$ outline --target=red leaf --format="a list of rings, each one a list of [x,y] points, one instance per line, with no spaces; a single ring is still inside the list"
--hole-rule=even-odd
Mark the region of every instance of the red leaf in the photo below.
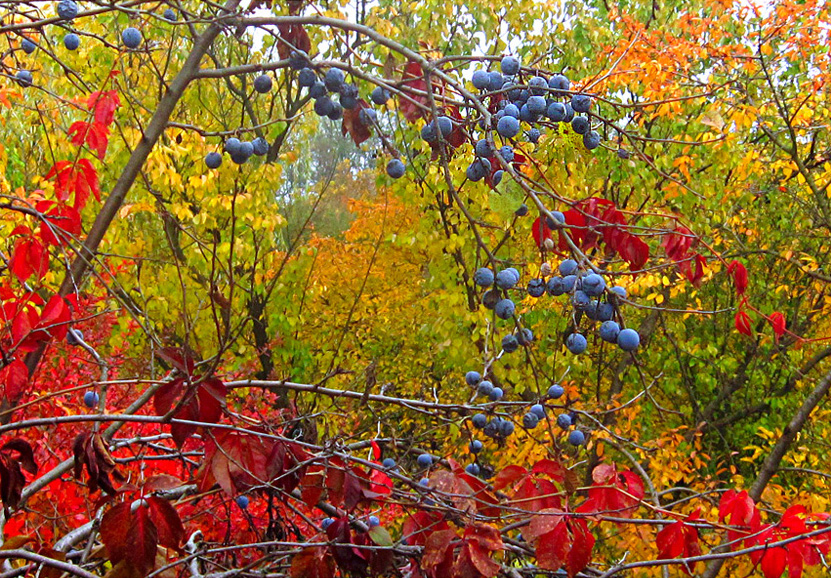
[[[100,193],[97,172],[88,159],[80,159],[77,163],[77,165],[73,172],[74,179],[72,188],[75,195],[75,208],[81,210],[85,205],[90,193],[100,202]]]
[[[407,89],[412,89],[426,93],[427,89],[427,84],[424,78],[422,67],[419,63],[412,61],[408,61],[403,71],[401,87],[402,91],[409,98],[401,97],[399,101],[399,109],[407,121],[411,123],[424,116],[426,112],[422,105],[427,103],[427,97],[422,95],[414,93]]]
[[[764,551],[761,562],[761,570],[766,578],[778,578],[784,573],[787,563],[787,552],[784,548],[776,547]]]
[[[773,329],[775,336],[777,340],[784,334],[786,327],[786,321],[784,315],[780,312],[775,312],[770,315],[769,320]]]
[[[131,504],[127,503],[118,504],[106,512],[101,520],[100,533],[109,557],[112,563],[116,564],[123,560],[129,562],[141,572],[146,574],[154,567],[158,540],[158,532],[149,515],[149,509],[145,499],[141,503],[133,513],[131,510]]]
[[[371,134],[370,128],[362,123],[360,119],[360,111],[365,108],[369,108],[369,106],[363,99],[359,99],[358,106],[352,109],[343,109],[342,125],[341,129],[344,136],[348,133],[355,144],[359,145],[370,138]]]
[[[748,282],[748,274],[744,265],[740,262],[734,259],[728,266],[728,272],[732,275],[736,291],[736,293],[740,296],[744,294],[747,288]]]
[[[437,578],[451,576],[451,569],[453,561],[453,551],[458,537],[454,530],[450,529],[433,532],[427,539],[425,545],[422,560],[422,567],[429,575]]]
[[[735,315],[735,327],[737,331],[744,335],[752,336],[751,321],[749,315],[745,311],[739,310]]]
[[[730,527],[727,533],[729,541],[733,542],[739,538],[748,534],[748,530],[754,526],[758,525],[760,516],[753,500],[746,491],[740,493],[733,490],[728,490],[722,497],[719,504],[719,522],[729,521]],[[732,548],[738,547],[738,542]]]
[[[280,23],[278,26],[278,32],[280,36],[285,42],[277,42],[278,54],[282,60],[288,59],[293,49],[292,46],[307,53],[311,52],[311,42],[309,37],[302,24],[292,23]]]
[[[120,106],[120,99],[116,90],[101,92],[97,91],[91,94],[87,104],[89,110],[94,110],[94,117],[96,122],[101,124],[106,127],[113,123],[115,110]]]
[[[591,560],[591,556],[595,540],[594,536],[589,531],[586,523],[583,519],[574,518],[569,521],[569,526],[572,532],[572,546],[569,552],[566,564],[566,568],[568,572],[569,578],[572,578],[587,567]]]
[[[75,209],[69,206],[52,201],[39,201],[36,206],[37,211],[43,214],[44,220],[40,227],[39,232],[41,238],[46,244],[55,246],[64,244],[65,235],[61,234],[61,232],[67,235],[78,235],[81,231],[81,218],[79,212]]]
[[[68,130],[68,134],[71,138],[71,143],[76,146],[82,146],[90,129],[90,123],[83,121],[77,121],[72,124]]]
[[[698,533],[696,529],[680,520],[676,522],[668,525],[659,532],[656,538],[656,542],[659,551],[658,559],[672,559],[682,557],[686,557],[697,556],[701,553]],[[682,567],[687,574],[691,574],[694,569],[695,565],[694,563],[691,568],[686,565]]]
[[[15,359],[0,371],[0,379],[4,386],[4,397],[10,401],[16,401],[20,398],[24,391],[29,379],[28,369],[24,362],[18,359]]]
[[[289,574],[291,578],[333,578],[335,569],[333,558],[328,553],[328,548],[317,546],[310,546],[304,548],[292,558],[292,561]]]
[[[10,268],[12,272],[18,279],[22,283],[26,282],[33,274],[37,274],[37,280],[41,279],[48,269],[49,263],[49,254],[42,242],[34,237],[21,237],[16,243],[13,252],[10,264]]]
[[[644,496],[645,492],[642,480],[635,474],[629,470],[618,473],[614,465],[603,464],[596,466],[592,473],[593,484],[588,493],[588,500],[577,510],[581,512],[600,513],[616,516],[630,517],[634,512]]]
[[[544,241],[551,238],[551,231],[545,222],[544,217],[538,217],[534,222],[532,226],[532,234],[538,248],[542,248]]]
[[[177,550],[184,539],[185,531],[177,511],[168,501],[161,498],[154,497],[150,497],[146,499],[149,509],[149,514],[158,532],[158,543],[163,546]]]

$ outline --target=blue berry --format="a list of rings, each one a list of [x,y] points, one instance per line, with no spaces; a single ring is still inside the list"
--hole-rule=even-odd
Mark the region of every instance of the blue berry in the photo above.
[[[610,303],[598,303],[596,313],[596,320],[598,321],[605,322],[613,319],[615,310],[613,305]]]
[[[513,288],[519,280],[511,270],[507,269],[499,272],[496,276],[496,283],[498,288],[505,290]]]
[[[627,297],[627,292],[625,288],[621,286],[615,286],[611,288],[611,292],[612,291],[622,297],[625,298]]]
[[[578,113],[587,113],[590,109],[592,100],[590,96],[582,94],[577,94],[572,96],[571,102],[571,106],[574,111]]]
[[[466,373],[465,378],[466,383],[471,386],[477,386],[481,380],[481,376],[478,372],[474,371],[470,371]]]
[[[418,483],[422,486],[424,487],[428,487],[429,485],[429,479],[427,478],[421,478]]]
[[[373,515],[368,517],[368,525],[370,528],[380,526],[380,521],[378,517]]]
[[[556,122],[561,122],[565,119],[566,115],[566,106],[558,102],[554,102],[549,105],[547,109],[546,114],[551,121]]]
[[[572,296],[572,304],[576,310],[581,311],[585,311],[589,308],[591,301],[590,297],[583,291],[577,289]]]
[[[486,396],[490,396],[494,388],[492,382],[484,380],[478,384],[477,388],[477,392],[481,395]]]
[[[488,287],[493,285],[495,277],[493,271],[487,268],[479,268],[474,274],[474,282],[478,285],[484,287]]]
[[[57,13],[59,17],[64,20],[70,20],[74,19],[77,15],[79,10],[77,3],[73,0],[61,0],[57,6]]]
[[[533,143],[537,143],[541,135],[540,131],[536,128],[532,128],[526,132],[526,137],[529,142]]]
[[[500,420],[499,427],[499,435],[505,438],[509,437],[515,430],[515,426],[511,421],[507,420]]]
[[[600,141],[600,136],[598,132],[592,130],[583,135],[583,144],[587,150],[593,150],[599,147]]]
[[[492,71],[488,73],[488,90],[493,91],[499,91],[502,87],[504,80],[502,74],[496,71]]]
[[[501,147],[498,153],[501,158],[507,163],[510,164],[514,159],[514,153],[512,148],[508,145],[503,145],[505,146]]]
[[[141,32],[137,29],[133,27],[127,27],[122,33],[121,37],[123,42],[126,47],[131,49],[135,49],[139,47],[142,41],[142,37]]]
[[[586,117],[580,116],[575,116],[571,122],[571,126],[575,133],[583,135],[587,133],[590,129],[590,125],[589,121]]]
[[[510,319],[514,315],[515,309],[515,304],[511,300],[506,298],[501,300],[497,302],[494,308],[497,317],[504,320]]]
[[[331,91],[336,92],[339,90],[345,79],[344,73],[340,69],[334,68],[330,68],[326,73],[323,81],[326,88]]]
[[[602,276],[595,273],[591,273],[582,278],[582,289],[587,295],[596,297],[602,294],[605,289],[606,285],[605,281]]]
[[[513,56],[506,56],[502,58],[500,63],[500,67],[503,74],[510,76],[514,76],[519,72],[520,64],[519,60]]]
[[[226,140],[225,145],[225,151],[229,153],[231,156],[235,155],[239,153],[242,145],[242,143],[239,139],[235,137],[231,137]]]
[[[519,344],[525,346],[530,345],[534,338],[533,332],[529,328],[525,327],[520,330],[516,337]]]
[[[497,122],[497,132],[502,136],[506,138],[512,138],[516,136],[520,129],[520,124],[517,118],[510,116],[504,116]]]
[[[564,395],[564,389],[561,385],[557,384],[553,384],[548,391],[548,396],[553,399],[558,399]]]
[[[534,404],[530,409],[530,413],[535,415],[541,420],[545,418],[545,407],[541,404]]]
[[[66,339],[68,345],[76,346],[80,345],[83,340],[83,334],[81,330],[73,328],[69,328],[67,332]]]
[[[470,181],[477,182],[485,178],[490,173],[491,167],[490,162],[484,158],[478,158],[469,165],[466,171],[466,176]]]
[[[319,99],[327,94],[327,89],[322,81],[316,80],[309,88],[309,96],[314,99]]]
[[[365,126],[370,126],[374,125],[377,121],[377,114],[375,110],[370,108],[362,108],[359,113],[359,121]]]
[[[19,85],[23,87],[27,87],[32,85],[33,81],[33,76],[31,71],[27,70],[21,70],[16,73],[16,80]]]
[[[163,18],[168,21],[173,22],[177,21],[177,16],[175,11],[173,9],[169,8],[163,11]]]
[[[87,391],[84,395],[83,400],[85,405],[89,408],[94,408],[98,405],[99,401],[99,396],[97,392],[91,391]]]
[[[545,293],[546,289],[546,282],[542,279],[536,278],[538,279],[531,279],[527,286],[527,291],[530,296],[537,298],[541,297]]]
[[[571,333],[566,340],[566,346],[569,351],[574,354],[580,354],[584,352],[587,348],[587,341],[585,337],[581,334],[577,333]]]
[[[472,83],[474,87],[480,90],[483,90],[487,88],[489,84],[489,76],[487,71],[483,70],[478,70],[474,72],[472,79]]]
[[[557,416],[557,424],[560,428],[565,429],[569,428],[572,424],[571,418],[569,414],[562,413]]]
[[[334,110],[334,102],[327,96],[323,96],[316,99],[314,105],[314,110],[317,115],[322,117],[327,116]]]
[[[469,451],[472,453],[477,454],[481,452],[483,448],[483,444],[481,441],[477,440],[472,440],[469,445]]]
[[[529,80],[528,85],[530,94],[538,96],[545,95],[547,92],[548,87],[548,83],[546,79],[539,76],[535,76]]]
[[[492,184],[493,186],[497,186],[501,181],[503,177],[504,171],[502,170],[498,170],[493,173],[492,178]]]
[[[211,152],[206,155],[205,159],[205,163],[208,168],[213,169],[219,168],[222,162],[222,157],[220,153],[215,152]]]
[[[308,65],[309,61],[308,55],[305,51],[299,50],[292,50],[289,55],[288,62],[291,69],[298,71],[302,69]]]
[[[574,289],[577,279],[576,275],[567,275],[562,278],[563,288],[564,288],[564,292],[569,293]]]
[[[486,139],[481,139],[477,141],[474,150],[475,154],[480,157],[488,158],[493,157],[494,152],[493,149]]]
[[[390,469],[395,467],[396,463],[394,459],[392,458],[385,458],[382,462],[382,466],[387,469]]]
[[[569,443],[574,446],[578,446],[582,445],[585,441],[585,436],[582,431],[578,430],[574,430],[569,433],[568,438]]]
[[[263,156],[267,154],[269,149],[269,143],[262,137],[257,137],[252,141],[253,149],[253,153],[258,156]]]
[[[566,291],[563,278],[559,276],[552,276],[548,281],[546,285],[546,289],[549,294],[553,296],[558,296],[563,295]]]
[[[503,397],[504,393],[502,389],[498,387],[494,387],[488,396],[490,400],[495,402],[500,400]]]
[[[501,342],[502,348],[506,353],[511,353],[516,351],[519,347],[519,343],[517,339],[514,335],[509,334],[503,337]]]
[[[236,502],[238,506],[242,509],[246,509],[248,506],[250,501],[248,497],[243,495],[237,497]]]
[[[628,150],[624,149],[618,149],[617,154],[620,159],[626,160],[630,158],[630,154],[631,154]]]
[[[487,423],[487,419],[486,415],[479,413],[481,414],[475,414],[472,419],[472,424],[475,428],[480,429],[484,428]]]
[[[29,54],[33,53],[37,48],[36,44],[27,38],[23,38],[21,42],[21,47],[25,54]]]
[[[640,341],[639,335],[635,330],[627,328],[620,331],[617,338],[617,343],[620,348],[625,351],[633,351],[638,348]]]
[[[68,50],[73,51],[78,49],[80,45],[80,38],[77,34],[73,33],[69,33],[64,36],[63,41],[64,45]]]
[[[341,119],[343,114],[343,109],[341,104],[337,102],[332,101],[331,109],[327,115],[328,119],[335,121]]]
[[[339,102],[343,108],[351,110],[357,107],[358,102],[359,92],[356,86],[352,84],[342,84],[339,90],[340,97]]]
[[[371,100],[377,105],[381,105],[385,104],[389,101],[390,97],[390,93],[384,88],[380,86],[376,86],[373,90],[370,95]]]
[[[317,76],[313,69],[305,67],[299,71],[297,76],[298,84],[302,87],[310,87],[314,85],[317,80]]]
[[[523,427],[527,429],[532,429],[536,428],[539,422],[540,418],[535,414],[529,412],[523,416]]]
[[[546,99],[542,96],[531,96],[526,103],[525,106],[527,106],[529,111],[532,115],[539,116],[545,113],[547,108]]]
[[[520,113],[520,109],[515,105],[511,103],[507,105],[503,110],[504,116],[509,116],[514,118],[519,119]]]
[[[528,206],[524,203],[523,203],[516,209],[515,214],[518,217],[523,217],[527,215],[529,211]],[[540,281],[542,281],[541,278]]]
[[[560,263],[558,268],[562,276],[572,275],[576,274],[578,268],[578,264],[575,260],[571,259],[566,259]]]
[[[561,74],[554,74],[548,81],[548,87],[554,91],[554,95],[559,96],[565,95],[563,91],[568,91],[570,87],[570,83],[569,79],[565,76]]]
[[[469,474],[474,476],[478,476],[480,472],[480,468],[478,464],[474,463],[470,463],[472,464],[468,464],[465,468],[465,471]]]
[[[333,518],[325,518],[321,523],[321,527],[324,531],[325,530],[335,521]]]
[[[611,343],[617,343],[618,336],[620,332],[619,324],[614,321],[608,320],[602,323],[599,330],[599,335],[602,340]]]
[[[397,159],[391,159],[388,163],[386,169],[387,173],[391,178],[396,179],[400,178],[404,175],[405,171],[405,166],[401,160]]]
[[[431,466],[433,462],[433,458],[430,454],[424,453],[418,456],[417,461],[418,465],[425,468]]]

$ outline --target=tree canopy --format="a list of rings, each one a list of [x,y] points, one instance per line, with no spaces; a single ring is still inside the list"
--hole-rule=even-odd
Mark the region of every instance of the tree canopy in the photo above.
[[[0,306],[0,486],[3,575],[228,578],[387,576],[435,578],[673,576],[824,576],[831,545],[827,392],[831,386],[831,233],[828,6],[818,1],[600,0],[503,4],[488,2],[403,2],[63,0],[0,3],[2,38],[0,176]]]

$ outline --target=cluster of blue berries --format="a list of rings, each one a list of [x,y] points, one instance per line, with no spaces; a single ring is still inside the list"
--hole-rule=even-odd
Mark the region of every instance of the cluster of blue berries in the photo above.
[[[78,3],[74,0],[60,0],[56,5],[56,13],[59,19],[65,22],[73,21],[79,13]],[[127,27],[121,33],[121,39],[124,46],[129,49],[134,50],[139,48],[144,40],[140,31],[134,27]],[[67,32],[63,38],[64,47],[68,50],[75,51],[80,47],[81,37],[74,32]],[[17,72],[15,77],[18,84],[24,87],[31,86],[34,81],[32,71],[23,69]],[[23,38],[20,45],[25,54],[31,54],[37,49],[37,45],[30,38]],[[162,15],[165,20],[174,23],[177,19],[177,14],[173,9],[167,8]]]

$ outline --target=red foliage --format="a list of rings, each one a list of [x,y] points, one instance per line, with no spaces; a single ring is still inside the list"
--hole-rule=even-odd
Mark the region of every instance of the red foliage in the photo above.
[[[534,546],[538,565],[543,569],[555,571],[565,567],[570,578],[588,566],[595,540],[583,519],[574,517],[561,509],[545,509],[533,516],[528,527],[523,532],[525,539]]]
[[[17,508],[21,498],[23,488],[26,482],[23,470],[33,475],[37,474],[38,468],[31,445],[26,441],[20,438],[13,438],[0,447],[0,497],[7,508]]]
[[[728,266],[728,271],[732,276],[737,295],[741,296],[745,293],[748,283],[748,274],[744,265],[740,262],[734,259]]]
[[[751,320],[748,314],[742,310],[738,310],[735,315],[735,327],[737,331],[744,335],[752,336]]]
[[[284,60],[288,59],[293,49],[292,47],[307,53],[311,52],[311,41],[305,29],[302,24],[294,23],[279,23],[278,30],[280,36],[285,42],[277,42],[278,55]]]
[[[173,419],[179,420],[208,423],[218,423],[221,417],[227,391],[223,383],[218,378],[207,378],[195,383],[191,382],[184,377],[179,377],[159,388],[154,397],[155,409],[158,415],[166,415],[174,408]],[[181,447],[187,439],[195,433],[201,427],[194,424],[175,421],[171,424],[171,433],[176,444]],[[178,404],[174,407],[175,399],[179,399]]]
[[[422,106],[427,104],[427,97],[413,92],[415,90],[423,92],[427,92],[427,84],[420,64],[410,60],[405,66],[402,76],[401,89],[406,96],[401,98],[399,102],[399,109],[408,122],[414,122],[426,114],[425,110]]]
[[[649,258],[649,246],[637,236],[629,232],[630,226],[624,214],[617,209],[612,201],[595,197],[591,197],[577,203],[564,214],[568,227],[560,231],[559,244],[560,251],[568,251],[568,245],[564,236],[566,229],[576,245],[585,251],[597,247],[602,241],[610,252],[618,254],[628,264],[631,270],[641,269]]]
[[[18,279],[22,283],[26,282],[33,274],[37,276],[37,280],[41,279],[48,269],[49,265],[49,254],[42,241],[33,236],[27,236],[19,238],[15,245],[9,267],[12,272]]]
[[[774,312],[769,316],[769,320],[774,332],[775,338],[778,340],[784,333],[786,329],[786,320],[784,316],[781,312]]]
[[[360,111],[365,108],[369,108],[368,104],[364,99],[360,99],[357,106],[352,109],[344,109],[343,114],[341,131],[343,136],[349,134],[355,145],[359,145],[370,138],[371,134],[370,128],[360,121]]]
[[[593,513],[618,517],[630,517],[634,513],[645,494],[643,483],[639,476],[628,470],[618,472],[615,465],[602,464],[595,467],[592,473],[593,485],[588,491],[588,499],[578,508],[579,512]]]
[[[696,556],[701,554],[698,531],[685,522],[699,519],[700,510],[696,511],[684,520],[680,520],[664,527],[657,535],[656,542],[658,549],[658,559],[671,559]],[[691,566],[683,565],[683,570],[688,574],[692,574],[695,564]]]
[[[727,533],[729,542],[734,542],[738,539],[751,533],[752,529],[760,525],[760,515],[755,503],[746,491],[738,492],[734,490],[728,490],[722,497],[719,504],[719,522],[729,522],[730,526]],[[740,545],[736,542],[733,546],[734,550]]]

